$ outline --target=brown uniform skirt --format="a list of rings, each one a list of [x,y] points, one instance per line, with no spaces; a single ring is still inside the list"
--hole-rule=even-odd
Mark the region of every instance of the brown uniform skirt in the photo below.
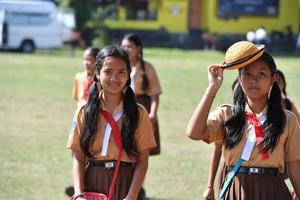
[[[282,174],[274,175],[256,175],[250,174],[237,173],[233,179],[230,185],[224,195],[222,200],[291,200],[292,198],[288,188],[285,183]],[[230,171],[228,167],[225,164],[220,175],[220,182],[219,189],[220,191],[227,175]]]
[[[157,123],[153,124],[153,127],[155,139],[157,146],[153,149],[150,150],[149,155],[156,155],[160,154],[160,143],[159,128],[158,121],[157,119]],[[149,114],[150,111],[151,105],[151,97],[147,95],[138,95],[137,97],[136,95],[137,102],[145,107]]]
[[[90,161],[85,171],[85,187],[84,191],[89,192],[96,192],[105,194],[108,196],[114,173],[114,168],[110,168],[110,169],[100,166],[98,166],[96,162]],[[127,195],[130,188],[135,168],[133,167],[135,166],[120,166],[114,191],[112,200],[123,200],[126,196]],[[137,200],[144,200],[144,198],[141,192],[139,192]]]

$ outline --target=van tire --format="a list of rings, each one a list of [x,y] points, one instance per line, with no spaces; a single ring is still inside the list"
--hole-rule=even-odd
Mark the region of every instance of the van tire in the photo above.
[[[33,53],[35,51],[35,47],[33,42],[30,40],[25,40],[24,42],[23,40],[21,47],[21,51],[25,53]]]

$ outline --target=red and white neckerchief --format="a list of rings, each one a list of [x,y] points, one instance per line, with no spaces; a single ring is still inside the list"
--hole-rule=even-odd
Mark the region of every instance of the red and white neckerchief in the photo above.
[[[109,139],[111,135],[112,129],[111,125],[108,122],[105,128],[103,140],[102,147],[101,156],[106,156],[107,154],[108,149]],[[121,112],[117,113],[114,117],[113,115],[113,118],[116,122],[119,121],[123,114],[123,112]]]
[[[266,115],[261,115],[257,117],[256,115],[252,113],[246,112],[246,116],[249,123],[253,125],[254,129],[251,130],[249,138],[250,136],[251,138],[251,133],[252,131],[252,139],[253,137],[253,132],[254,130],[256,140],[256,145],[258,146],[259,150],[259,155],[262,160],[268,159],[268,152],[267,152],[262,148],[259,146],[265,137],[265,133],[263,128],[262,125],[265,121],[266,119]]]

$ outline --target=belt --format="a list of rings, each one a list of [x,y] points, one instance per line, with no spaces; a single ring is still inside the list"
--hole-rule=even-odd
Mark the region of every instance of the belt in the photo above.
[[[115,160],[101,161],[103,160],[89,160],[89,164],[93,166],[102,167],[108,169],[115,168],[117,164],[117,161]],[[120,167],[133,167],[135,166],[133,162],[125,162],[121,161],[120,163]]]
[[[280,174],[278,169],[276,168],[257,167],[245,167],[241,166],[238,171],[237,173],[239,173],[251,175],[271,175],[276,176]]]

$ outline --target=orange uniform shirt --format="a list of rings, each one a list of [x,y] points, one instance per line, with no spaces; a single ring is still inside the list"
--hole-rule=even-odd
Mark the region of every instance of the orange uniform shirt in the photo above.
[[[88,95],[89,89],[93,81],[92,79],[88,78],[87,72],[80,72],[75,75],[75,80],[73,88],[73,97],[77,102],[77,106],[81,107],[79,106],[86,104],[88,100]]]
[[[273,151],[268,151],[269,158],[265,160],[262,160],[259,155],[259,148],[255,145],[251,155],[249,161],[243,162],[242,166],[270,167],[278,168],[282,173],[284,169],[285,162],[299,160],[300,158],[300,150],[299,146],[300,136],[300,127],[297,119],[295,115],[290,111],[284,110],[286,115],[287,120],[286,125],[282,134],[281,135],[277,144]],[[221,106],[211,113],[209,115],[206,128],[205,133],[208,137],[208,143],[219,141],[223,141],[225,132],[224,127],[224,123],[228,118],[232,116],[233,112],[233,106],[228,105]],[[227,165],[230,166],[234,166],[236,162],[240,157],[244,148],[247,138],[249,135],[252,125],[247,122],[247,126],[244,133],[243,137],[239,143],[234,148],[230,150],[226,149],[223,144],[223,156]],[[261,114],[266,114],[267,108],[265,108]],[[249,107],[246,107],[246,111],[251,112]]]
[[[139,105],[138,109],[139,113],[139,120],[137,129],[135,135],[135,141],[138,152],[143,152],[151,149],[157,146],[156,144],[153,131],[151,122],[148,116],[148,114],[144,107]],[[92,155],[98,160],[117,160],[119,150],[115,142],[112,133],[110,136],[108,147],[107,156],[101,156],[102,145],[103,141],[105,127],[107,124],[107,122],[101,113],[99,112],[97,125],[98,129],[94,142],[92,145]],[[69,139],[67,144],[67,148],[76,151],[82,151],[79,140],[80,136],[80,130],[82,126],[83,122],[83,107],[79,107],[76,112],[74,117],[73,126],[70,132]],[[127,162],[136,162],[133,159],[129,158],[127,154],[123,150],[123,155],[121,160]],[[123,111],[123,102],[121,102],[116,108],[113,114],[114,116],[118,113]],[[123,123],[123,119],[122,117],[117,123],[119,127],[120,131]],[[101,109],[108,110],[106,109],[101,99]]]
[[[151,63],[144,61],[145,67],[145,73],[147,76],[149,82],[149,86],[147,90],[145,91],[142,90],[142,76],[144,72],[143,71],[141,67],[141,63],[139,62],[136,67],[135,71],[136,71],[132,81],[134,84],[134,91],[136,95],[141,95],[146,94],[150,96],[153,95],[158,95],[162,93],[162,92],[159,80],[155,70]]]

